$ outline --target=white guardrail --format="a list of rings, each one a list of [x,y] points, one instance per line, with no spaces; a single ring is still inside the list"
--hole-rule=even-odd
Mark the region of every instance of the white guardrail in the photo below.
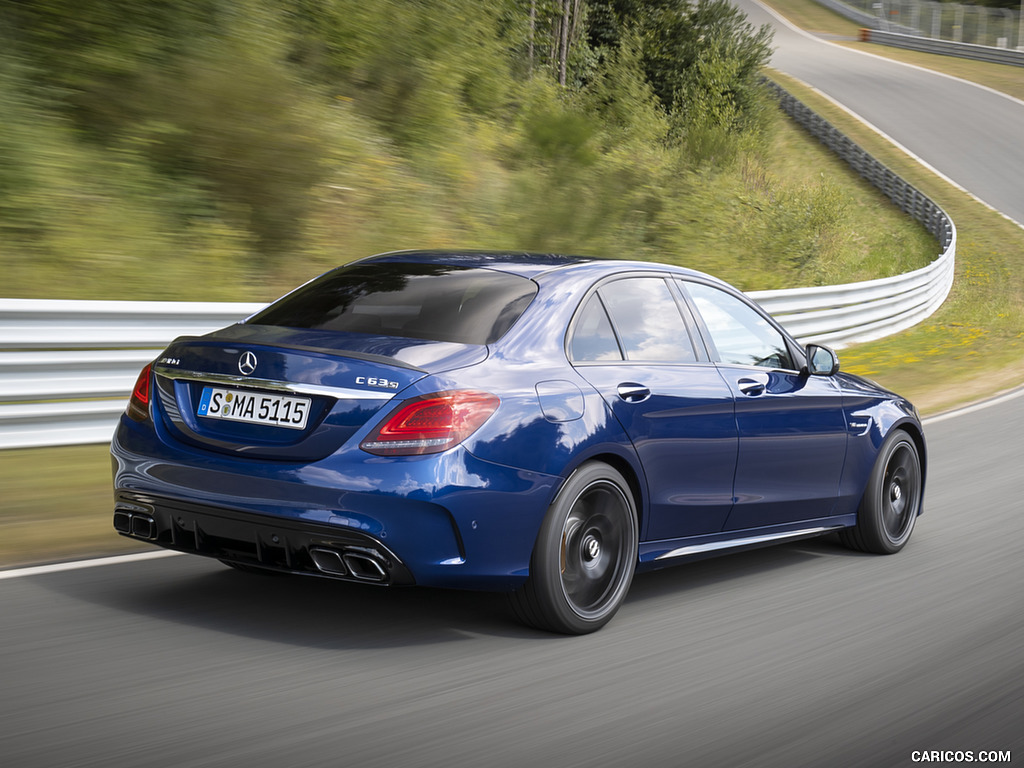
[[[33,300],[0,298],[0,449],[97,443],[108,442],[140,370],[178,335],[199,335],[238,321],[263,308],[261,303],[229,303]],[[932,264],[910,273],[882,279],[841,285],[749,293],[802,342],[813,340],[839,347],[883,337],[910,327],[932,314],[946,298],[953,282],[956,234],[952,221],[935,204],[868,155],[805,106],[782,90],[778,91],[784,109],[937,236],[944,250]]]
[[[925,52],[1024,67],[1024,17],[1018,10],[929,0],[816,0],[820,4],[862,26],[861,41]]]

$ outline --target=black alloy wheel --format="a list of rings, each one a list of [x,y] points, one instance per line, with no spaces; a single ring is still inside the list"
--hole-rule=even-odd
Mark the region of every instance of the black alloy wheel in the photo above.
[[[878,554],[892,554],[901,550],[909,540],[921,507],[923,482],[919,452],[912,438],[904,430],[895,430],[885,440],[879,453],[858,512],[858,521],[855,527],[840,534],[843,543],[852,548]]]
[[[532,560],[530,577],[525,585],[511,596],[512,607],[524,622],[537,627],[567,634],[584,634],[603,627],[619,609],[629,589],[637,561],[638,533],[635,505],[627,483],[619,472],[604,463],[592,462],[582,466],[571,475],[551,506],[540,531]]]

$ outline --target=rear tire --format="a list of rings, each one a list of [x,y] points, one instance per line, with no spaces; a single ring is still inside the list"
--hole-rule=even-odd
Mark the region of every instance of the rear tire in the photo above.
[[[549,509],[540,530],[531,561],[530,575],[526,583],[509,598],[512,608],[525,624],[555,632],[580,635],[595,631],[608,623],[620,607],[628,592],[636,565],[638,546],[637,514],[629,486],[619,472],[602,462],[591,462],[580,467],[570,476]]]
[[[841,542],[850,548],[876,554],[895,554],[905,546],[914,528],[921,504],[923,486],[919,453],[916,444],[904,430],[894,430],[884,441],[868,482],[858,513],[856,526],[840,533]]]

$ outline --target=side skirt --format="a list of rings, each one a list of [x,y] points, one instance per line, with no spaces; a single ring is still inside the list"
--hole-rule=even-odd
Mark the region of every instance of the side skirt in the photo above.
[[[666,567],[687,559],[693,560],[807,538],[815,537],[856,525],[856,514],[849,514],[768,527],[668,540],[640,542],[638,572]]]

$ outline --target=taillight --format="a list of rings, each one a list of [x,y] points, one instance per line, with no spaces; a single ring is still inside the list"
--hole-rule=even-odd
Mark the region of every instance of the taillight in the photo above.
[[[147,364],[143,369],[136,382],[126,412],[131,419],[142,422],[148,418],[151,387],[152,369],[152,364]]]
[[[443,452],[461,443],[480,427],[494,412],[500,403],[499,398],[493,394],[477,391],[449,391],[422,396],[398,406],[360,445],[361,449],[376,455],[389,456],[419,455]]]

